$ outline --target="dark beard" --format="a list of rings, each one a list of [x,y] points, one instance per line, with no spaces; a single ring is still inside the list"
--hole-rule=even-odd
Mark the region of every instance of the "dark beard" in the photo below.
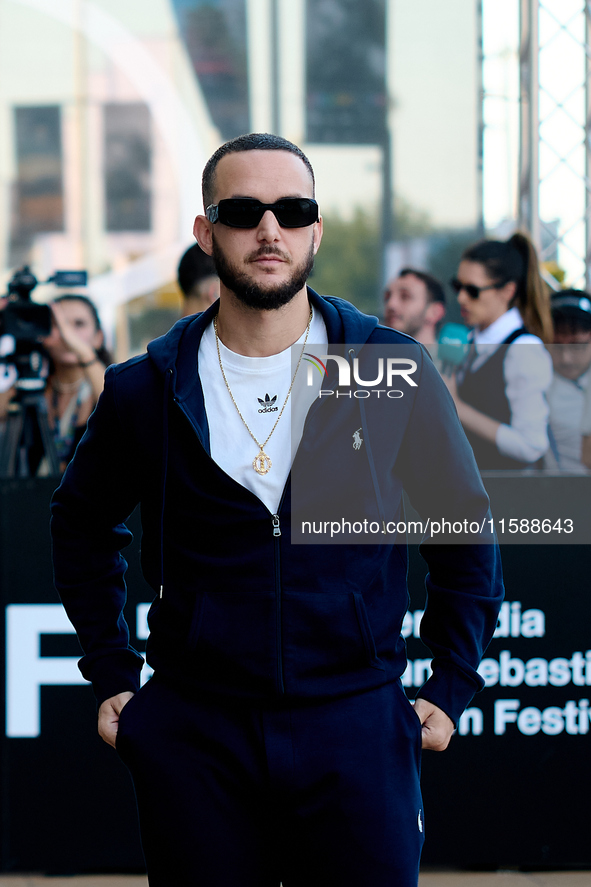
[[[227,260],[214,238],[212,255],[217,273],[221,281],[236,297],[241,303],[250,308],[262,310],[276,310],[288,304],[304,286],[313,269],[314,261],[314,243],[310,244],[310,251],[302,264],[295,268],[290,279],[277,286],[263,289],[246,274],[238,271]],[[275,252],[271,247],[268,252]]]

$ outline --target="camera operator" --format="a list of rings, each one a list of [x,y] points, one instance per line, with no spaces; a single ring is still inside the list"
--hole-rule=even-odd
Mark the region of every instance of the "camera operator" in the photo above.
[[[104,347],[102,328],[95,305],[85,296],[71,291],[75,287],[87,285],[87,271],[56,271],[44,282],[71,289],[70,294],[57,297],[51,305],[34,303],[31,294],[39,282],[28,265],[16,271],[8,284],[8,294],[0,299],[0,477],[60,476],[71,458],[102,390],[104,372],[111,359]]]
[[[106,367],[112,360],[104,345],[104,335],[96,307],[86,296],[78,294],[69,294],[58,297],[51,303],[52,325],[51,334],[41,341],[50,359],[50,369],[45,392],[49,425],[62,472],[72,457],[103,387],[104,374]],[[42,453],[39,453],[36,474],[44,474]],[[32,454],[32,467],[35,466],[35,454]]]
[[[4,430],[9,404],[15,393],[15,384],[17,377],[16,369],[13,364],[4,361],[4,359],[12,349],[12,338],[0,335],[0,435]],[[4,310],[8,302],[8,298],[0,297],[0,312]]]

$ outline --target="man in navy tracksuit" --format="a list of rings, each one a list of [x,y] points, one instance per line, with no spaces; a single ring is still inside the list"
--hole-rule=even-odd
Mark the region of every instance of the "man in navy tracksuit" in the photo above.
[[[197,216],[194,233],[203,249],[214,256],[221,281],[221,299],[204,313],[183,319],[143,355],[106,371],[105,390],[51,506],[56,584],[83,646],[82,673],[92,682],[99,702],[99,733],[120,752],[134,779],[150,885],[217,887],[414,887],[425,828],[419,786],[420,748],[444,750],[462,711],[483,683],[475,670],[495,627],[503,591],[497,547],[483,533],[445,545],[427,535],[421,548],[429,568],[422,636],[433,652],[433,673],[411,705],[400,684],[406,661],[401,625],[407,607],[406,548],[400,533],[403,486],[423,519],[445,516],[487,527],[488,500],[450,398],[425,351],[409,337],[383,327],[342,300],[320,297],[305,285],[322,235],[310,163],[297,147],[278,137],[254,134],[234,140],[216,151],[204,170],[204,215]],[[123,522],[139,502],[142,516],[142,567],[154,591],[147,656],[156,673],[138,692],[142,658],[131,647],[123,615],[125,562],[119,552],[130,540]],[[367,518],[377,537],[343,523],[341,539],[291,537],[302,514],[311,521],[339,517]],[[359,389],[360,380],[375,379],[375,348],[398,353],[395,396]],[[343,344],[358,387],[352,392],[326,355]]]

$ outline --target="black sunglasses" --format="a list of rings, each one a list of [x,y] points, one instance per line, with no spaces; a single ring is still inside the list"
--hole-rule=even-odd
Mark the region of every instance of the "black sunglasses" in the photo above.
[[[269,210],[274,214],[281,227],[290,228],[299,228],[308,226],[318,221],[318,204],[314,199],[292,197],[281,199],[272,204],[263,204],[259,200],[251,198],[233,198],[220,200],[218,204],[207,206],[206,215],[209,221],[213,223],[219,222],[230,227],[247,229],[256,227],[261,221],[265,212]]]
[[[454,291],[458,294],[463,290],[464,290],[471,300],[477,300],[482,292],[491,289],[500,289],[504,286],[506,282],[498,283],[483,287],[478,287],[473,284],[465,284],[455,277],[450,280],[450,285]]]

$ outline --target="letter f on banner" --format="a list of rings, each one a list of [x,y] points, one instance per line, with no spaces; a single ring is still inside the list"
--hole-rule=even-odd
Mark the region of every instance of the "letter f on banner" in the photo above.
[[[44,685],[74,685],[87,683],[78,670],[76,657],[57,657],[41,656],[41,635],[46,634],[75,634],[74,630],[61,604],[12,604],[6,607],[6,735],[13,738],[22,737],[37,737],[40,733],[40,688]]]

